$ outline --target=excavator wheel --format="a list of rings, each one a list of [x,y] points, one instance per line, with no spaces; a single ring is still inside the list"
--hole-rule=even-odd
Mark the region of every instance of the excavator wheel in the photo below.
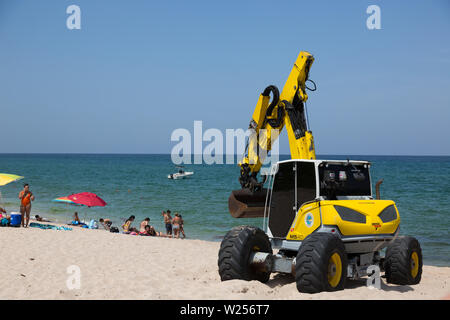
[[[422,267],[422,254],[420,244],[416,238],[408,236],[400,237],[391,242],[387,248],[386,253],[384,266],[386,278],[388,283],[403,285],[412,285],[417,284],[421,281]]]
[[[308,293],[318,293],[324,291],[335,291],[344,289],[347,276],[347,257],[344,244],[339,238],[332,234],[326,233],[313,233],[307,237],[301,246],[296,258],[295,277],[298,291]]]
[[[264,283],[268,281],[270,277],[270,272],[265,272],[253,269],[249,262],[252,252],[264,252],[272,254],[271,244],[266,234],[260,228],[249,226],[238,226],[230,230],[225,236],[220,247],[218,259],[219,273],[222,281],[237,279],[245,280],[249,281],[253,280],[257,280]]]

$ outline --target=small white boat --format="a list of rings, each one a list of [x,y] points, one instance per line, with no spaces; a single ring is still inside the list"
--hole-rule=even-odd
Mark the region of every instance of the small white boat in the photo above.
[[[183,167],[181,166],[177,166],[179,169],[177,173],[170,174],[168,175],[168,179],[183,179],[194,174],[194,172],[188,172],[184,171]]]

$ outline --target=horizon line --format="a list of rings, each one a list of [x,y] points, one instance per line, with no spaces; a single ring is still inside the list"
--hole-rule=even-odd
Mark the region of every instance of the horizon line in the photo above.
[[[119,153],[121,152],[113,153],[105,152],[97,153],[75,152],[0,152],[0,155],[171,155],[171,153]],[[329,156],[327,155],[336,156],[382,156],[415,157],[449,157],[450,154],[443,154],[439,155],[433,154],[426,154],[422,155],[414,154],[356,154],[346,154],[324,153],[319,153],[316,155],[323,156]],[[214,156],[242,156],[235,154],[218,154]],[[279,156],[290,156],[290,154],[279,154]],[[192,154],[189,156],[202,155],[203,157],[203,154]]]

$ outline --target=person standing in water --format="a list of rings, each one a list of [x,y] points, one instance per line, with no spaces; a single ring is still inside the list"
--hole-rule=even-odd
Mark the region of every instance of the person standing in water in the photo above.
[[[22,227],[28,227],[29,219],[30,219],[31,205],[31,201],[32,201],[36,200],[33,194],[29,189],[29,184],[24,184],[24,188],[19,194],[19,198],[21,201],[20,209],[21,217],[21,223]],[[25,220],[24,218],[26,218],[26,222]]]
[[[163,210],[162,214],[164,219],[164,222],[166,230],[167,235],[171,237],[172,235],[172,222],[171,211],[169,210],[168,209],[165,213]]]
[[[173,236],[178,239],[180,235],[180,231],[181,219],[180,215],[177,213],[175,213],[175,217],[172,220]]]
[[[186,236],[184,230],[184,221],[182,217],[183,216],[179,214],[180,222],[180,230],[179,232],[183,235],[183,239],[187,237]]]

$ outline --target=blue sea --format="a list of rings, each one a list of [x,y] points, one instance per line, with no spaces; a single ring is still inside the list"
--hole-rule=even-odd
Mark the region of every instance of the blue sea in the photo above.
[[[18,211],[19,205],[18,194],[24,182],[28,183],[36,198],[33,204],[32,215],[38,214],[57,222],[69,222],[74,211],[78,211],[81,218],[92,219],[109,218],[119,227],[128,216],[135,215],[137,221],[133,224],[137,227],[140,220],[149,217],[157,230],[164,231],[163,220],[160,211],[169,209],[173,212],[179,212],[185,221],[185,233],[190,238],[214,241],[219,241],[230,228],[237,225],[248,224],[262,227],[262,219],[235,219],[228,213],[227,202],[231,190],[240,188],[238,181],[239,169],[236,165],[186,165],[186,171],[194,171],[192,178],[181,180],[168,180],[167,174],[177,172],[169,155],[42,154],[0,154],[0,172],[22,175],[25,179],[0,188],[1,196],[0,205],[11,211]],[[384,179],[381,189],[382,198],[395,200],[401,215],[401,234],[413,235],[418,238],[421,244],[425,263],[440,266],[450,266],[450,221],[449,217],[450,195],[450,156],[347,156],[327,155],[317,157],[323,159],[339,159],[368,160],[372,162],[372,176],[373,184],[380,178]],[[78,207],[52,202],[55,198],[85,191],[94,192],[100,196],[108,203],[106,207]],[[281,156],[281,160],[289,158]]]

